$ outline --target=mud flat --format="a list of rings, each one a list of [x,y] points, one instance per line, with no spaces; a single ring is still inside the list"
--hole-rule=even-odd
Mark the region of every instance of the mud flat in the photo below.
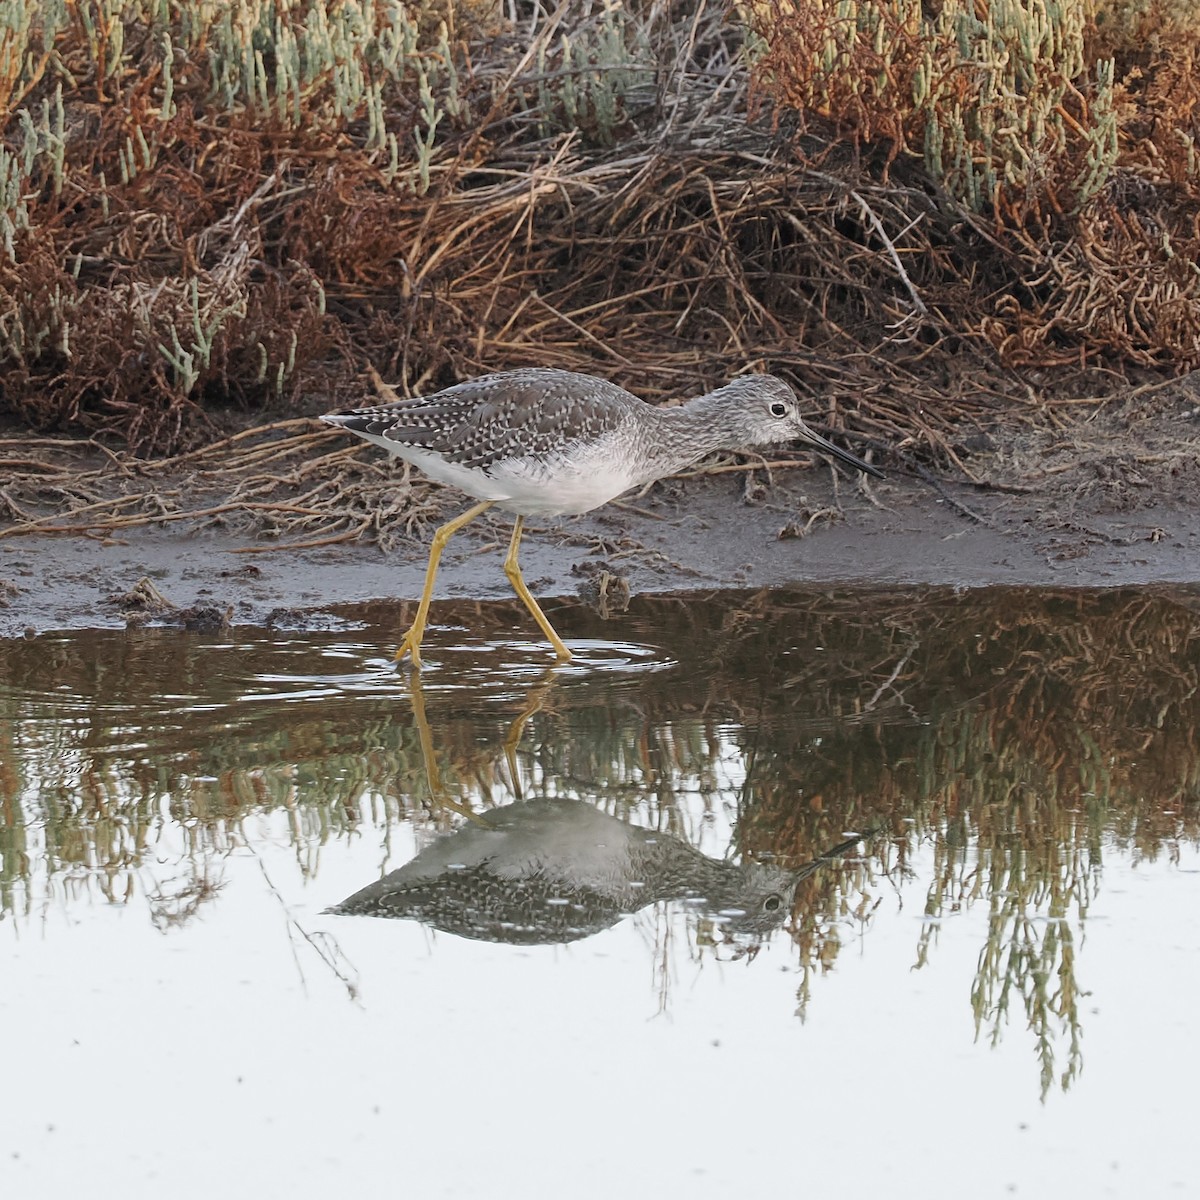
[[[824,466],[753,474],[737,471],[673,481],[584,517],[531,525],[522,546],[522,566],[533,590],[541,596],[595,595],[603,571],[637,593],[798,584],[1104,587],[1159,584],[1200,584],[1199,423],[1183,394],[1150,419],[1091,421],[1062,436],[1043,433],[993,438],[968,466],[985,484],[967,484],[897,471],[868,491]],[[303,624],[334,604],[375,600],[413,600],[422,588],[428,537],[405,537],[388,553],[362,542],[296,550],[246,534],[174,523],[100,537],[23,535],[0,540],[0,637],[60,628],[111,627],[159,615],[131,611],[130,592],[145,578],[175,607],[225,613],[232,624]],[[437,597],[486,599],[510,595],[500,564],[511,526],[504,513],[489,513],[451,543],[439,574]]]

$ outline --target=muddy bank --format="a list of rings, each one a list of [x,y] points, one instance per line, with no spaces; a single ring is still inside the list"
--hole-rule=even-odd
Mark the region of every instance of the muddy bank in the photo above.
[[[934,479],[896,469],[868,490],[823,466],[766,473],[733,472],[665,482],[648,493],[579,518],[530,525],[521,549],[525,576],[538,596],[594,595],[598,572],[625,580],[634,594],[737,586],[844,583],[979,586],[995,584],[1083,587],[1200,582],[1200,462],[1197,415],[1183,390],[1148,421],[1119,414],[1081,424],[1074,431],[985,437],[968,467],[985,486]],[[132,612],[120,599],[147,578],[172,605],[226,615],[233,624],[302,624],[333,604],[385,599],[412,600],[421,593],[428,539],[404,538],[390,554],[360,543],[296,551],[228,531],[192,530],[176,525],[137,528],[118,537],[17,537],[0,541],[0,637],[64,628],[124,626]],[[489,513],[454,539],[443,560],[436,597],[484,599],[511,595],[500,566],[511,526],[503,513]],[[142,607],[134,619],[156,619]]]

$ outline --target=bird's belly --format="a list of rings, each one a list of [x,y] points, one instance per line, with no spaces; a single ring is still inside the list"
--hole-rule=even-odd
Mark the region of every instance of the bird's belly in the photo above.
[[[504,509],[524,516],[573,515],[591,511],[619,495],[637,482],[623,464],[597,448],[588,447],[570,455],[538,455],[499,461],[485,470],[447,461],[434,453],[392,443],[388,448],[420,469],[432,479],[453,486],[477,499],[492,501]]]
[[[491,477],[504,494],[499,503],[508,510],[525,516],[574,515],[588,512],[603,505],[629,488],[633,482],[627,472],[609,463],[588,463],[574,460],[568,465],[540,459],[512,460],[492,467]]]

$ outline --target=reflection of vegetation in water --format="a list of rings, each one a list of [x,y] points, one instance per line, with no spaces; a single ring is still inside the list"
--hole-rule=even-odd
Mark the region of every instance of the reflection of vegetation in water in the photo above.
[[[1007,864],[1008,878],[1001,872],[989,872],[990,898],[988,939],[981,952],[972,994],[977,1034],[987,1029],[993,1045],[999,1040],[1003,1023],[1008,1020],[1013,991],[1021,1001],[1029,1024],[1036,1034],[1043,1096],[1054,1081],[1054,1023],[1070,1035],[1067,1062],[1059,1081],[1065,1090],[1082,1067],[1078,1002],[1082,994],[1076,982],[1074,934],[1069,920],[1073,904],[1081,918],[1086,914],[1086,897],[1078,894],[1069,876],[1066,890],[1054,886],[1064,880],[1062,873],[1044,885],[1046,896],[1027,895],[1022,874],[1023,854],[1017,852]]]
[[[163,850],[193,871],[197,888],[231,849],[247,844],[244,822],[257,812],[284,812],[302,873],[315,876],[323,844],[362,831],[382,830],[381,857],[387,857],[389,836],[403,820],[413,820],[429,831],[451,830],[463,803],[488,807],[517,798],[501,745],[518,704],[472,704],[457,713],[435,694],[434,745],[423,746],[405,676],[382,668],[372,691],[336,691],[311,672],[321,651],[304,643],[293,693],[280,680],[287,670],[286,648],[268,641],[222,649],[194,638],[154,630],[0,644],[0,712],[1,894],[5,911],[30,911],[35,878],[46,892],[69,879],[115,903],[141,892],[186,888],[184,880],[158,879],[154,859]],[[652,826],[689,835],[673,797],[683,788],[714,795],[721,789],[715,735],[690,723],[636,726],[597,695],[571,714],[572,735],[555,749],[555,733],[539,720],[525,735],[520,763],[526,792],[599,800],[608,811],[627,813],[633,804],[652,811]],[[436,764],[435,789],[426,767]],[[256,702],[255,691],[277,697]]]
[[[891,605],[875,638],[864,618],[832,604],[793,611],[796,645],[836,647],[839,668],[853,684],[849,696],[813,687],[803,671],[784,677],[792,707],[829,726],[803,742],[786,745],[770,730],[763,737],[774,746],[756,761],[756,806],[741,829],[746,846],[801,854],[836,827],[882,825],[892,828],[897,866],[920,840],[932,842],[934,866],[926,901],[927,926],[917,950],[917,965],[925,963],[936,935],[936,918],[977,901],[989,904],[989,937],[980,954],[972,999],[979,1035],[995,1039],[1018,1007],[1037,1038],[1044,1091],[1054,1078],[1054,1038],[1064,1034],[1070,1043],[1060,1081],[1066,1087],[1080,1070],[1079,1000],[1073,924],[1085,918],[1107,845],[1153,859],[1170,839],[1200,836],[1200,793],[1196,730],[1200,648],[1195,617],[1188,606],[1145,596],[1105,602],[1082,594],[1043,597],[1007,594],[990,602],[953,598],[933,607]],[[863,696],[874,702],[870,721],[863,723]]]
[[[980,953],[972,995],[977,1033],[994,1041],[1015,1012],[1022,1012],[1037,1041],[1044,1093],[1053,1079],[1055,1033],[1065,1034],[1070,1044],[1060,1083],[1066,1088],[1081,1068],[1078,1002],[1083,993],[1075,972],[1074,925],[1084,919],[1098,887],[1105,832],[1121,804],[1158,808],[1158,796],[1116,792],[1096,754],[1096,743],[1068,706],[1069,719],[1054,716],[1040,703],[971,714],[956,711],[941,723],[941,736],[928,747],[929,759],[912,765],[926,781],[924,822],[938,822],[944,831],[935,848],[935,866],[926,897],[927,924],[918,949],[918,966],[925,962],[938,927],[934,919],[976,902],[988,905],[988,938]]]
[[[64,901],[89,888],[116,902],[143,890],[158,922],[182,921],[219,890],[223,856],[253,842],[255,814],[285,813],[300,872],[312,878],[331,838],[379,837],[381,865],[390,861],[389,838],[403,820],[430,832],[456,827],[459,811],[543,796],[581,799],[719,854],[714,832],[732,812],[739,855],[793,865],[811,859],[851,830],[882,829],[864,861],[846,863],[802,881],[790,926],[802,967],[801,1014],[815,974],[833,965],[847,932],[868,921],[920,854],[932,857],[917,965],[933,951],[940,917],[966,905],[988,904],[989,925],[971,996],[980,1037],[994,1039],[1020,1013],[1036,1036],[1044,1085],[1070,1082],[1080,1066],[1075,930],[1095,893],[1105,852],[1147,857],[1200,832],[1200,757],[1196,735],[1200,650],[1187,598],[1003,591],[960,595],[761,595],[717,602],[642,601],[643,633],[682,665],[659,673],[563,675],[524,694],[478,661],[463,675],[445,665],[425,686],[430,735],[423,747],[404,676],[363,670],[364,651],[326,635],[276,641],[250,637],[230,647],[156,631],[0,644],[0,901],[8,912],[29,912],[36,891]],[[607,633],[570,609],[567,635]],[[512,760],[503,751],[509,723],[527,709]],[[1055,1067],[1055,1046],[1066,1037],[1066,1065]]]

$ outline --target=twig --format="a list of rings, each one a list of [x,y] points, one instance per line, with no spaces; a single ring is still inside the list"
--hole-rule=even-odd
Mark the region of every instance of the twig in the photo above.
[[[300,542],[279,543],[267,546],[249,546],[230,549],[227,553],[244,554],[253,554],[316,548],[350,541],[357,538],[370,527],[370,523],[366,522],[358,528],[346,531],[337,535]]]
[[[976,512],[949,494],[939,480],[923,467],[918,465],[916,469],[917,475],[936,490],[943,499],[954,508],[973,521],[993,529],[998,528],[990,519]]]

